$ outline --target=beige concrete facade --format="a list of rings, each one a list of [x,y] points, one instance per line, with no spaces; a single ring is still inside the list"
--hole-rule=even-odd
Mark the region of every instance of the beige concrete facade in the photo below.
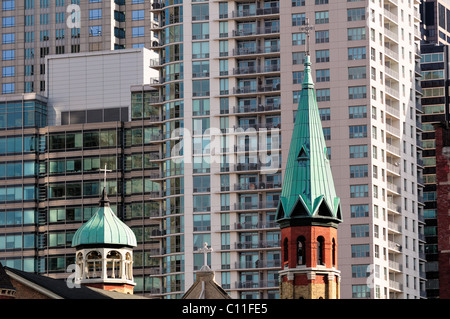
[[[421,185],[416,180],[422,168],[416,165],[422,149],[417,141],[416,121],[420,115],[415,106],[421,94],[416,88],[418,77],[415,67],[418,57],[417,47],[419,36],[418,2],[405,0],[327,2],[329,1],[281,1],[244,3],[240,1],[208,2],[208,17],[193,17],[192,7],[201,3],[185,1],[182,5],[162,4],[152,10],[157,18],[162,9],[183,6],[183,23],[173,23],[183,27],[183,74],[185,129],[192,131],[193,100],[205,98],[210,102],[209,127],[239,127],[245,117],[257,117],[258,123],[265,124],[272,115],[280,116],[281,132],[281,168],[285,166],[297,103],[292,95],[302,88],[294,79],[303,68],[300,55],[305,49],[304,42],[296,43],[302,22],[306,17],[315,28],[311,32],[312,71],[319,107],[324,115],[322,124],[325,129],[336,187],[342,202],[344,222],[339,228],[339,262],[341,273],[341,298],[420,298],[424,280],[419,273],[423,260]],[[243,172],[234,170],[225,171],[217,164],[211,166],[211,244],[215,252],[211,256],[212,268],[217,269],[218,282],[236,297],[251,295],[256,298],[267,298],[273,293],[269,278],[279,266],[260,269],[237,267],[247,254],[255,253],[260,260],[268,257],[271,249],[256,247],[241,250],[244,239],[243,231],[231,227],[241,220],[244,212],[235,209],[245,195],[253,192],[233,189],[232,185],[240,182],[243,174],[258,174],[258,182],[266,178],[261,170]],[[192,166],[185,163],[185,248],[185,286],[193,284],[192,268],[195,251],[189,231],[192,226],[191,199],[195,193],[190,190]],[[198,76],[193,76],[193,61],[198,60],[192,54],[195,42],[209,42],[209,55],[200,58],[209,64],[209,73],[199,77],[209,80],[209,93],[200,98],[194,88]],[[235,111],[243,98],[255,98],[256,104],[270,105],[271,97],[279,97],[280,111],[243,114]],[[244,229],[263,242],[277,228]],[[193,34],[196,23],[209,23],[208,37],[202,38]],[[270,193],[281,190],[268,188],[254,192],[264,202]],[[219,153],[238,163],[243,154],[231,151]],[[161,52],[177,44],[177,40],[158,44],[155,49]],[[258,284],[242,285],[246,275],[253,276],[258,277]],[[153,30],[161,34],[173,25],[161,23]],[[229,189],[220,187],[222,175],[229,175]],[[258,209],[259,220],[264,220],[272,210]],[[155,68],[160,69],[172,63],[161,59]],[[229,195],[229,207],[224,208],[221,200]],[[229,228],[224,227],[221,218],[229,219]],[[269,87],[275,78],[281,85]],[[237,134],[228,134],[238,144]],[[270,68],[271,58],[278,67]],[[228,103],[228,108],[221,109],[221,103]],[[252,69],[247,69],[247,61],[251,61]],[[251,50],[244,45],[251,42]]]

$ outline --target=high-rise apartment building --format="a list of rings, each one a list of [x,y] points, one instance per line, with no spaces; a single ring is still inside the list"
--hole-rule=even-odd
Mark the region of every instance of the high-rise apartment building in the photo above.
[[[60,115],[62,125],[48,126],[37,121],[26,131],[20,128],[28,105],[16,96],[4,96],[15,106],[3,105],[7,116],[4,136],[5,154],[5,169],[5,210],[0,212],[2,263],[63,276],[74,255],[73,249],[68,248],[72,233],[96,206],[102,181],[98,171],[106,162],[108,170],[108,194],[113,209],[137,233],[138,245],[135,251],[135,293],[151,293],[155,297],[178,298],[193,284],[196,272],[204,265],[204,254],[198,251],[206,243],[213,249],[208,255],[208,263],[215,272],[217,282],[234,298],[279,298],[278,273],[281,267],[280,231],[275,219],[303,74],[303,62],[307,42],[313,62],[312,72],[323,129],[338,196],[341,200],[343,220],[338,232],[341,298],[421,298],[424,290],[423,257],[422,187],[419,182],[420,132],[416,130],[420,92],[416,64],[418,59],[419,21],[417,0],[351,1],[303,0],[281,1],[166,1],[124,4],[102,0],[81,3],[81,30],[86,22],[91,27],[90,10],[101,9],[102,19],[111,8],[151,8],[152,20],[137,23],[151,23],[155,38],[149,44],[160,56],[148,61],[159,73],[150,83],[157,91],[137,83],[131,88],[130,119],[125,123],[121,115],[112,122],[104,122],[105,114],[77,108]],[[18,1],[4,1],[12,4],[2,12],[7,24],[2,32],[22,34],[13,22],[19,15]],[[4,47],[4,56],[15,56],[24,40],[8,44],[15,53]],[[51,105],[47,98],[34,95],[25,97],[37,105],[40,100]],[[95,37],[80,37],[88,51]],[[102,47],[92,44],[92,49],[114,49],[110,41]],[[47,77],[39,74],[32,81],[40,84]],[[28,160],[42,165],[23,168]],[[36,7],[46,1],[24,1]],[[79,118],[90,114],[95,124]],[[18,81],[7,90],[17,93]],[[315,29],[304,29],[306,18]],[[48,111],[38,107],[34,115]],[[18,178],[6,176],[17,170]],[[15,59],[7,59],[13,67]],[[120,47],[120,38],[113,41]],[[99,11],[92,11],[94,19]]]
[[[150,2],[142,0],[58,0],[54,1],[46,0],[10,0],[2,2],[0,14],[2,21],[1,31],[2,35],[2,62],[1,93],[5,94],[38,92],[42,94],[45,89],[45,56],[58,54],[143,47],[149,47],[151,42],[150,28]]]
[[[421,69],[422,75],[421,84],[424,94],[422,98],[423,112],[422,118],[423,162],[424,204],[424,215],[425,221],[424,234],[426,242],[425,248],[426,258],[426,290],[428,298],[439,298],[445,283],[439,283],[441,270],[439,266],[440,252],[438,248],[439,228],[437,214],[437,195],[438,191],[436,161],[436,147],[435,124],[449,122],[449,97],[448,90],[449,72],[448,67],[449,59],[450,7],[448,3],[444,1],[429,0],[421,3],[421,14],[422,18],[421,27],[423,38],[421,44]]]
[[[339,266],[342,275],[341,286],[342,298],[419,298],[424,296],[424,277],[423,207],[420,158],[421,151],[420,132],[416,125],[420,112],[420,73],[416,66],[420,57],[418,47],[420,38],[418,0],[357,1],[298,0],[288,1],[172,1],[152,2],[152,12],[159,25],[152,27],[158,40],[151,44],[160,57],[151,64],[161,75],[152,82],[159,88],[161,108],[182,108],[183,115],[165,124],[175,128],[183,126],[192,136],[182,138],[185,161],[182,166],[184,177],[184,211],[161,220],[161,232],[169,225],[181,223],[178,232],[166,232],[159,239],[162,247],[168,248],[160,258],[166,269],[174,269],[184,263],[184,270],[161,273],[161,294],[167,297],[192,284],[199,254],[195,252],[204,241],[212,245],[211,264],[221,285],[237,298],[277,298],[277,273],[279,266],[279,230],[273,225],[273,216],[280,195],[281,172],[285,164],[303,73],[303,57],[308,36],[304,27],[307,18],[314,27],[309,34],[316,94],[325,136],[338,194],[342,201],[343,223],[339,229]],[[214,139],[208,129],[217,128],[223,135]],[[168,172],[166,182],[180,178]],[[266,170],[268,156],[273,170]],[[165,152],[175,144],[168,140]],[[213,139],[217,147],[207,147]],[[186,156],[188,147],[194,151]]]

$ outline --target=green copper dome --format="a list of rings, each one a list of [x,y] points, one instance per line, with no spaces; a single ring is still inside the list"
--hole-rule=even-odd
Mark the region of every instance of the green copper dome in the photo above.
[[[72,247],[75,247],[85,245],[117,245],[135,247],[137,244],[135,235],[131,229],[116,216],[110,207],[108,197],[107,199],[105,188],[100,201],[100,206],[94,215],[84,224],[78,229],[74,235],[72,242]]]
[[[277,220],[281,227],[294,223],[312,222],[329,223],[336,225],[342,221],[340,206],[340,200],[336,195],[330,164],[327,155],[327,150],[315,94],[310,65],[310,58],[308,54],[305,58],[305,68],[302,89],[288,156],[279,204],[277,211]]]

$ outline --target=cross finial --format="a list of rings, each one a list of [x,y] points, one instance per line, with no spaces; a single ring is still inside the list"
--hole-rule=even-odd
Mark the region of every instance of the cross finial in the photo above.
[[[103,171],[104,173],[104,188],[106,188],[106,174],[107,172],[111,172],[113,170],[109,170],[108,171],[107,166],[105,163],[105,168],[103,169],[99,169],[99,171]]]
[[[314,28],[314,26],[310,25],[309,22],[309,18],[306,18],[305,21],[304,25],[301,28],[300,26],[300,30],[305,32],[306,34],[306,55],[310,55],[309,51],[310,43],[310,30],[313,30]]]
[[[201,266],[201,270],[210,270],[209,266],[207,264],[207,256],[208,252],[212,252],[213,250],[212,248],[208,248],[208,244],[209,243],[205,242],[203,248],[199,248],[198,251],[203,253],[204,257],[204,263],[202,267]]]

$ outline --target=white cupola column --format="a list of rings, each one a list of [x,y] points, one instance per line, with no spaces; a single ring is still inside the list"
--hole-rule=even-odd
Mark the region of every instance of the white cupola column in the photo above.
[[[101,264],[102,266],[101,273],[102,273],[101,277],[103,280],[107,279],[107,250],[105,249],[103,249],[102,254]]]

